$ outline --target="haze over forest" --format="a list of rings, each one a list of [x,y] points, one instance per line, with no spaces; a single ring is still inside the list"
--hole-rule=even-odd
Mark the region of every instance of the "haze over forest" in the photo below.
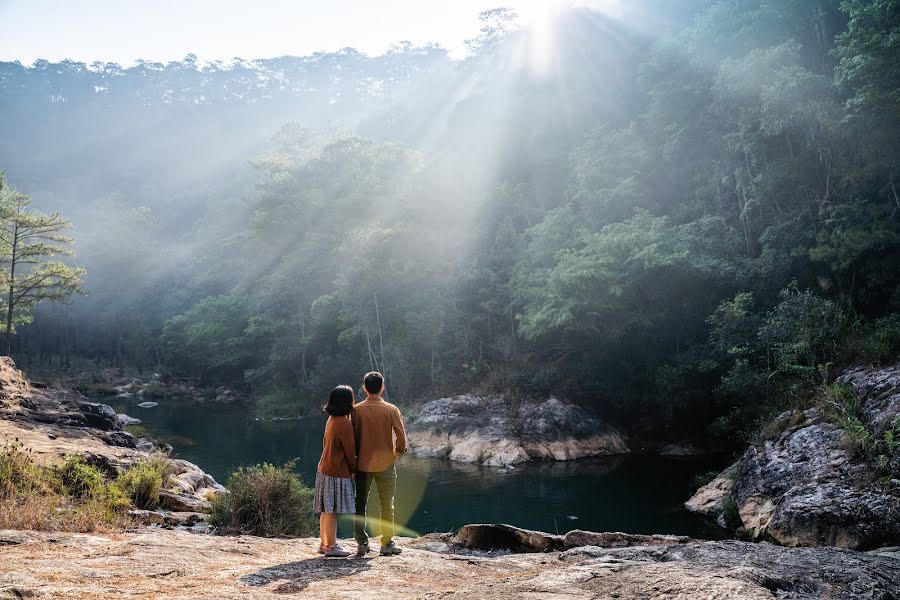
[[[30,324],[19,314],[11,353],[19,365],[83,370],[87,365],[156,372],[242,389],[273,411],[289,415],[319,404],[328,390],[373,368],[386,373],[391,400],[402,403],[478,390],[517,397],[554,395],[579,401],[614,419],[659,435],[675,430],[730,439],[852,361],[887,362],[900,351],[900,8],[895,0],[678,0],[664,3],[636,0],[621,19],[585,8],[570,9],[524,29],[503,9],[483,13],[483,30],[463,60],[438,47],[401,44],[380,57],[345,51],[204,65],[191,56],[166,64],[0,63],[0,164],[9,186],[32,196],[32,208],[70,217],[77,255],[68,262],[85,268],[84,290],[68,304],[39,303]],[[651,30],[634,20],[653,13]]]

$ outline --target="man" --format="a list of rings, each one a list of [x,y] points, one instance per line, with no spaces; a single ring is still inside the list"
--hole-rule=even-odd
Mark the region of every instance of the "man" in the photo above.
[[[354,532],[357,545],[357,556],[362,556],[369,552],[369,541],[366,529],[366,508],[369,492],[374,480],[378,495],[381,511],[381,543],[380,554],[386,556],[401,554],[401,549],[393,542],[394,512],[394,497],[396,485],[396,471],[395,464],[397,457],[406,451],[406,437],[402,417],[399,409],[382,398],[385,389],[383,376],[377,372],[371,372],[365,375],[363,385],[367,398],[355,406],[353,420],[357,438],[356,513]]]

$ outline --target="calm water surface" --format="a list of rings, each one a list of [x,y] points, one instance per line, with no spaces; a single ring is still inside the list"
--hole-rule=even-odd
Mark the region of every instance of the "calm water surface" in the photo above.
[[[637,533],[665,533],[706,537],[721,537],[721,531],[684,510],[680,504],[691,495],[695,475],[723,467],[722,459],[687,459],[650,456],[632,456],[564,462],[539,462],[516,466],[512,471],[404,456],[398,464],[397,522],[407,527],[406,535],[449,530],[471,522],[504,522],[522,527],[560,533],[575,529]],[[325,418],[318,415],[300,421],[266,422],[252,420],[243,406],[188,405],[162,400],[157,408],[138,408],[139,399],[116,399],[110,403],[116,410],[141,419],[152,436],[173,445],[175,456],[196,463],[223,484],[235,467],[263,462],[280,463],[297,458],[297,469],[307,484],[314,482]],[[348,524],[341,525],[341,535],[349,535]],[[377,502],[373,496],[370,506],[377,512]]]

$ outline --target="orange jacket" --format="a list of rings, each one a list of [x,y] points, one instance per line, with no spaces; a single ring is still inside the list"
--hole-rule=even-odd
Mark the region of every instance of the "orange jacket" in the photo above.
[[[397,456],[406,452],[406,436],[402,417],[398,408],[377,396],[372,396],[355,406],[353,422],[357,434],[358,448],[358,470],[362,472],[383,472],[395,463]]]
[[[326,475],[343,478],[348,478],[357,470],[357,459],[353,425],[349,416],[329,416],[326,423],[323,441],[323,451],[318,466],[318,471]]]

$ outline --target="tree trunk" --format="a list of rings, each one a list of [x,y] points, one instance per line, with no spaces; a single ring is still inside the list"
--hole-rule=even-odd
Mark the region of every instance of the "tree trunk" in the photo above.
[[[11,357],[11,348],[12,344],[11,329],[13,317],[15,282],[16,255],[18,239],[18,220],[14,228],[13,241],[11,253],[10,268],[10,278],[8,294],[8,303],[6,321],[6,355]]]

